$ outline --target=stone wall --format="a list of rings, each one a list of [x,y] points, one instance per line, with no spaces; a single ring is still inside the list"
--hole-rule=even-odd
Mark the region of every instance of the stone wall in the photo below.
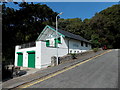
[[[92,50],[91,51],[87,51],[82,53],[71,54],[61,57],[59,57],[59,64],[62,63],[72,60],[75,60],[81,57],[82,56],[84,56],[91,53],[94,53]]]

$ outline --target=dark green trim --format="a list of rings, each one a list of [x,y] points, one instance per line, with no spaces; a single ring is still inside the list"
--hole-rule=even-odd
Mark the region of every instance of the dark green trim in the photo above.
[[[27,53],[35,53],[35,51],[27,51]]]
[[[58,43],[61,44],[61,37],[58,38]]]
[[[17,54],[24,54],[21,52],[17,52]]]
[[[46,40],[46,47],[49,47],[50,45],[50,44],[49,40]]]
[[[58,47],[58,42],[56,38],[53,40],[55,41],[54,46],[57,47]]]

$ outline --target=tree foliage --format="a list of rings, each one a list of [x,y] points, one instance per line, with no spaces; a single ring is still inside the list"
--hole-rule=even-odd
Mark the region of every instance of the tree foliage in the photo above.
[[[95,14],[95,16],[90,19],[84,19],[82,22],[82,20],[78,18],[70,19],[60,19],[59,22],[59,26],[60,24],[59,28],[60,28],[67,31],[72,32],[72,33],[80,35],[85,38],[91,41],[94,48],[95,47],[101,47],[105,45],[107,45],[108,48],[120,48],[120,6],[119,4],[117,5],[113,5],[113,6],[106,9],[100,12]]]
[[[74,18],[72,19],[59,19],[59,28],[61,28],[63,30],[76,34],[80,34],[80,32],[78,32],[82,30],[81,29],[80,27],[82,27],[82,20],[79,18]]]
[[[6,7],[4,3],[2,6],[2,14],[3,22],[2,26],[3,30],[3,57],[5,60],[14,59],[15,46],[18,45],[36,40],[36,39],[43,29],[47,24],[50,25],[55,26],[55,18],[58,13],[53,11],[53,10],[46,5],[44,4],[37,4],[22,2],[24,3],[14,3],[17,4],[21,7],[20,8],[19,10],[16,10],[12,8]],[[87,18],[82,21],[80,18],[64,19],[59,19],[58,23],[59,28],[66,31],[79,35],[87,39],[92,42],[93,47],[101,47],[105,45],[110,48],[120,48],[120,5],[118,4],[119,5],[114,5],[100,12],[95,14],[95,16],[90,19],[87,19]]]
[[[41,32],[45,26],[46,25],[48,24],[52,26],[55,21],[55,17],[57,14],[57,12],[55,12],[50,8],[47,5],[43,4],[41,6],[40,2],[39,4],[35,4],[31,3],[29,4],[25,2],[19,4],[17,3],[14,4],[18,4],[20,7],[19,11],[12,8],[6,7],[4,3],[2,6],[2,10],[3,24],[3,59],[14,59],[15,45],[19,45],[25,43],[33,41],[35,41],[38,36]]]

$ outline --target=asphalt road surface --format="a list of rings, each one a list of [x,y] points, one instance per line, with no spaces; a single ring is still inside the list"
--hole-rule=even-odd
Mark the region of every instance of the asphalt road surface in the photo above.
[[[116,50],[114,50],[110,52],[94,59],[80,65],[67,71],[60,74],[56,76],[41,82],[36,84],[29,87],[27,88],[114,88],[118,87],[118,51]]]

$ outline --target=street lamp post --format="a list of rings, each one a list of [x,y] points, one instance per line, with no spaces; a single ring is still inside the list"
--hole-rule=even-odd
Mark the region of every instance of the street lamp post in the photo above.
[[[62,12],[60,13],[56,16],[56,49],[57,49],[56,53],[57,51],[56,56],[56,62],[58,66],[58,24],[57,17],[62,14],[64,14]]]

